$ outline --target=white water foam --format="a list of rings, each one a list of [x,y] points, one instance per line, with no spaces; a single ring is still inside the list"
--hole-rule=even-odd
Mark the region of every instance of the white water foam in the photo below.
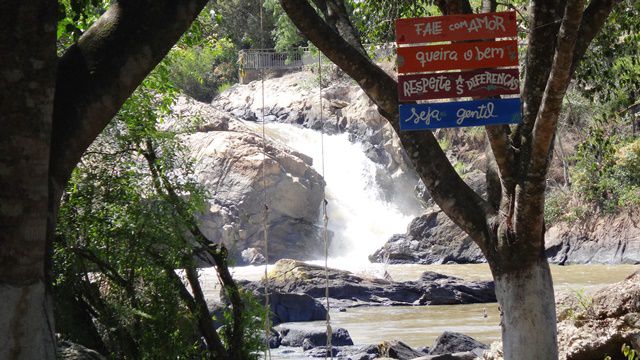
[[[360,269],[369,264],[368,256],[383,245],[393,234],[404,233],[408,224],[418,213],[419,205],[417,200],[410,204],[397,204],[386,201],[383,190],[376,181],[376,172],[380,170],[379,166],[367,157],[361,144],[350,142],[346,133],[336,135],[324,135],[324,176],[326,183],[325,193],[328,203],[329,229],[334,233],[329,252],[331,266],[348,270]],[[322,174],[322,157],[321,134],[316,131],[289,124],[267,124],[268,138],[282,142],[291,148],[313,158],[313,168]],[[405,190],[411,193],[412,187]],[[397,181],[405,181],[401,177]]]

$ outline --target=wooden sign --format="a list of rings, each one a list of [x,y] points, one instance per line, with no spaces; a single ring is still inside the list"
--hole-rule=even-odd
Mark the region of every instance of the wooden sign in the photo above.
[[[515,69],[488,69],[463,72],[451,72],[411,75],[398,76],[398,98],[400,102],[458,97],[491,97],[500,95],[519,94],[519,71]]]
[[[398,73],[411,73],[444,70],[486,68],[518,65],[518,54],[517,41],[513,40],[501,41],[458,43],[451,44],[409,47],[397,48]]]
[[[401,19],[396,20],[396,41],[398,45],[446,41],[479,40],[493,38],[514,37],[517,35],[516,12],[498,12],[492,13],[440,16],[436,17]]]
[[[400,130],[423,130],[439,128],[478,126],[501,124],[515,124],[519,122],[521,117],[520,98],[514,98],[512,99],[492,99],[458,102],[437,103],[423,104],[401,104],[399,109],[400,113]]]

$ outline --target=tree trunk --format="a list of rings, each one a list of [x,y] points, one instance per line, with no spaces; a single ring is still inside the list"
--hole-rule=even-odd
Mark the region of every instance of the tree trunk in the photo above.
[[[48,172],[51,119],[53,104],[56,56],[55,47],[56,2],[10,0],[0,2],[0,99],[0,359],[54,359],[55,355],[52,309],[47,290],[44,267],[46,254],[45,245],[48,196]]]
[[[555,301],[550,269],[546,258],[542,257],[537,261],[515,271],[495,276],[496,295],[501,308],[501,321],[504,357],[506,359],[531,360],[558,360],[557,343],[557,333],[555,307]]]

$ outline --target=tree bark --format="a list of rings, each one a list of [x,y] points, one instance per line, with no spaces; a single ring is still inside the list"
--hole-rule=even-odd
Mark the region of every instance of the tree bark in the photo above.
[[[32,0],[26,1],[12,0],[0,2],[0,90],[0,286],[0,359],[52,359],[55,355],[52,308],[46,283],[44,267],[46,252],[45,245],[48,193],[48,168],[51,120],[55,82],[55,53],[56,2]]]
[[[55,359],[54,330],[51,301],[47,291],[49,253],[46,239],[52,242],[60,196],[73,168],[82,154],[146,75],[150,72],[185,31],[205,4],[207,0],[175,1],[168,0],[114,2],[109,9],[58,62],[56,54],[57,1],[10,0],[0,2],[0,123],[1,135],[0,142],[0,359]]]
[[[555,300],[550,269],[546,259],[543,255],[538,261],[522,268],[515,272],[495,276],[496,295],[501,308],[501,322],[504,357],[506,359],[531,360],[553,360],[558,359],[555,305]]]

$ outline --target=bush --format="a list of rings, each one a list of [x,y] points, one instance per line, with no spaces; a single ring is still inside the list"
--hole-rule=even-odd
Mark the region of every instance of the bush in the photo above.
[[[593,127],[589,129],[587,139],[579,146],[576,156],[576,164],[572,174],[576,193],[602,210],[608,212],[615,212],[621,207],[640,203],[640,140],[614,134],[609,134],[601,127]]]
[[[210,102],[218,93],[218,88],[225,83],[235,83],[238,78],[238,71],[237,62],[238,56],[236,48],[228,39],[221,39],[214,43],[187,48],[177,48],[172,50],[169,55],[169,80],[184,93],[199,101]]]

